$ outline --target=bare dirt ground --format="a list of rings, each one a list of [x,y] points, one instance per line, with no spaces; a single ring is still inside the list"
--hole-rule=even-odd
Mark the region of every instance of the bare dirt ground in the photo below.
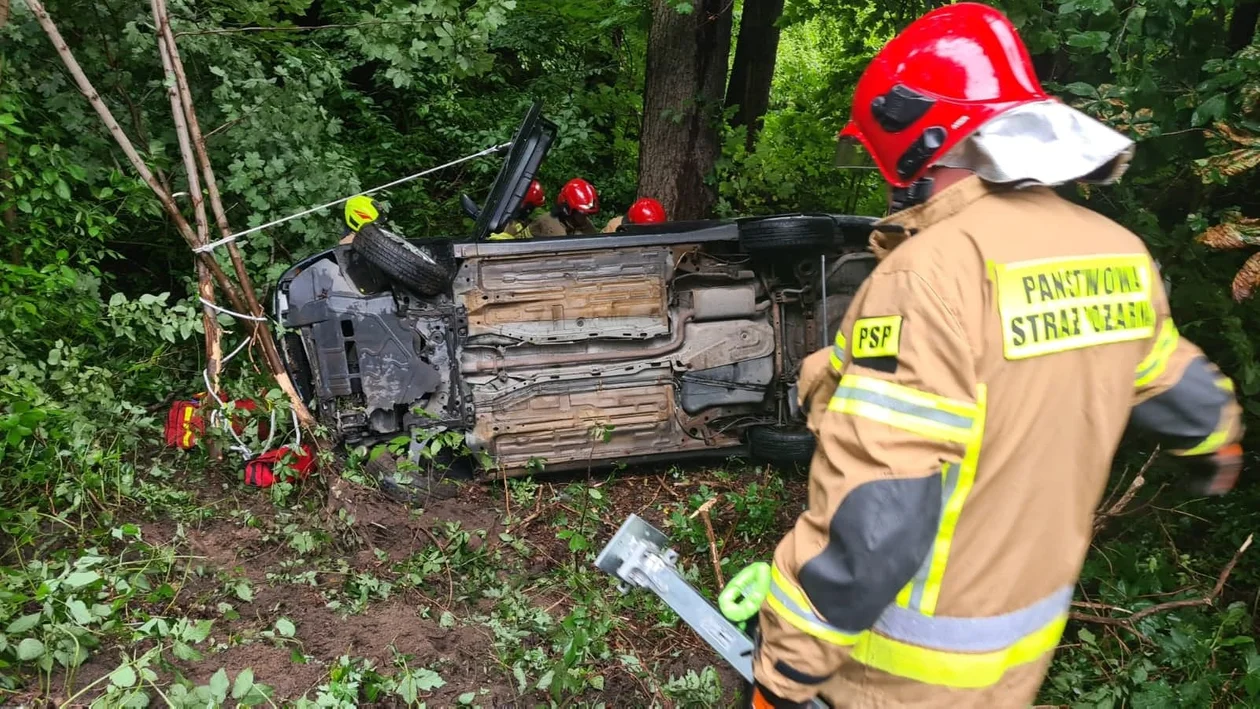
[[[213,622],[208,637],[195,646],[199,660],[163,655],[157,684],[205,685],[221,668],[232,678],[248,668],[276,706],[407,706],[394,689],[402,677],[419,677],[411,706],[732,706],[739,687],[738,676],[646,590],[621,595],[591,561],[628,513],[638,513],[670,534],[698,586],[716,595],[714,553],[726,578],[752,559],[766,558],[806,497],[803,477],[741,465],[727,467],[622,472],[463,486],[458,496],[417,508],[394,502],[372,488],[333,475],[306,482],[286,498],[236,484],[224,474],[185,474],[176,482],[194,491],[195,509],[155,515],[140,524],[143,543],[174,556],[164,598],[148,609],[147,616]],[[73,676],[54,675],[42,700],[55,704],[88,705],[115,667],[147,646],[120,640],[105,643]],[[697,509],[711,499],[712,543]]]

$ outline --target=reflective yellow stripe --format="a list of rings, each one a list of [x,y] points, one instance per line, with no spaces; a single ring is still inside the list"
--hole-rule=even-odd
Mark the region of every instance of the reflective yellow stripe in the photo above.
[[[843,363],[842,350],[839,354],[834,346],[833,347],[829,359],[830,359],[830,363],[834,371],[838,374],[843,370]]]
[[[834,645],[851,646],[858,642],[860,635],[846,633],[827,623],[813,611],[802,591],[780,573],[777,566],[772,566],[771,577],[771,591],[765,600],[779,617],[802,632]]]
[[[933,439],[964,443],[968,443],[976,437],[973,428],[977,412],[976,405],[924,392],[883,380],[856,375],[844,375],[829,405],[829,410],[865,417]]]
[[[1136,368],[1135,387],[1140,388],[1148,385],[1164,373],[1170,358],[1176,348],[1179,338],[1179,333],[1171,318],[1166,318],[1163,323],[1158,336],[1151,350]]]
[[[900,606],[929,615],[933,614],[923,610],[924,596],[935,558],[935,551],[938,547],[946,506],[954,496],[960,476],[958,462],[942,461],[940,476],[941,474],[942,497],[940,503],[941,517],[938,521],[938,528],[933,540],[933,545],[914,575],[898,594],[897,600]]]
[[[182,447],[186,448],[190,446],[192,441],[193,433],[191,425],[191,421],[193,413],[193,407],[189,406],[184,408],[182,426],[184,433],[182,440]]]
[[[838,374],[842,371],[847,345],[847,341],[842,332],[838,330],[830,354],[830,363],[834,371]]]
[[[993,652],[1006,649],[1069,611],[1074,585],[1067,583],[1029,606],[995,616],[971,617],[926,616],[916,611],[893,605],[886,607],[870,630],[884,638],[921,647],[957,653],[974,653]]]
[[[802,593],[774,567],[767,604],[783,620],[804,633],[836,645],[853,647],[853,660],[893,675],[931,684],[959,688],[981,688],[995,685],[1009,669],[1032,661],[1055,648],[1063,632],[1072,595],[1072,585],[1064,586],[1031,605],[1003,615],[977,618],[933,617],[893,607],[883,613],[873,629],[854,634],[847,633],[829,624],[814,612]]]
[[[776,614],[786,622],[799,630],[816,638],[835,645],[844,646],[852,646],[858,642],[858,636],[847,635],[810,622],[807,618],[790,610],[775,595],[771,595],[766,598],[767,603]]]
[[[1192,456],[1213,453],[1227,443],[1231,426],[1226,418],[1215,431],[1193,448],[1183,451],[1172,451],[1175,456]],[[1217,387],[1231,393],[1235,392],[1232,380],[1223,376],[1218,376],[1215,381]],[[1222,417],[1224,420],[1224,410],[1222,410]]]
[[[798,605],[807,608],[811,607],[802,590],[797,587],[781,573],[777,565],[772,565],[771,574],[772,587],[779,589],[786,597]]]
[[[915,581],[913,578],[911,582],[907,583],[899,592],[895,600],[895,604],[905,609],[909,607],[912,590],[915,585]]]
[[[939,529],[934,543],[926,581],[924,585],[920,610],[927,615],[934,615],[946,566],[952,545],[952,541],[961,512],[974,484],[984,429],[987,392],[986,384],[977,384],[977,414],[973,428],[973,439],[967,447],[961,464],[948,466],[949,474],[958,476],[951,484],[952,492],[944,502]]]
[[[1192,448],[1182,451],[1173,451],[1173,454],[1179,456],[1188,456],[1203,455],[1213,453],[1225,445],[1228,439],[1229,431],[1230,427],[1229,423],[1225,423],[1201,442]]]
[[[1033,661],[1056,647],[1068,619],[1065,613],[1038,630],[1000,650],[978,653],[964,653],[926,648],[880,636],[874,633],[864,633],[854,648],[852,658],[860,663],[893,675],[925,683],[961,689],[977,689],[991,686],[999,682],[1007,670]]]

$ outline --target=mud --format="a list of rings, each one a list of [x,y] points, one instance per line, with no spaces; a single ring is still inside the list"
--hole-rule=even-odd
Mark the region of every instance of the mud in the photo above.
[[[509,569],[481,571],[506,581],[508,575],[542,576],[576,563],[566,541],[557,537],[556,515],[565,507],[563,488],[571,482],[588,483],[584,478],[542,481],[530,506],[513,505],[502,485],[468,483],[458,496],[417,509],[392,501],[377,491],[336,478],[308,485],[294,506],[276,507],[261,492],[192,479],[187,482],[203,504],[219,512],[202,521],[179,523],[162,518],[141,524],[145,544],[171,547],[186,558],[169,580],[176,593],[169,607],[149,609],[154,616],[214,620],[211,636],[197,647],[204,658],[193,662],[172,659],[158,669],[160,687],[181,679],[204,685],[220,667],[232,678],[249,667],[256,682],[269,686],[278,707],[304,696],[313,699],[343,656],[370,662],[375,672],[390,676],[402,666],[435,670],[447,684],[420,697],[430,707],[454,707],[461,693],[478,692],[473,704],[485,707],[532,706],[546,696],[532,693],[522,698],[511,670],[497,660],[490,626],[472,620],[490,613],[496,601],[465,592],[459,573],[448,566],[433,587],[410,587],[398,581],[399,562],[413,563],[417,552],[447,545],[451,523],[476,534],[462,547],[465,554],[512,554],[507,539],[528,539],[530,552]],[[598,668],[605,681],[604,692],[587,691],[582,702],[604,701],[608,707],[670,706],[658,693],[616,661],[618,652],[630,652],[668,676],[717,666],[729,700],[739,679],[690,631],[638,625],[629,617],[608,642],[614,654]],[[658,474],[622,475],[599,484],[608,504],[589,514],[591,544],[601,544],[631,511],[663,524],[667,504],[681,504],[700,482]],[[52,691],[40,700],[58,703],[117,667],[123,652],[144,649],[110,641],[68,683],[64,673],[54,674]],[[393,591],[349,613],[344,588],[348,576],[358,574],[396,583]],[[560,620],[576,606],[562,585],[532,589],[527,602]],[[294,551],[281,531],[290,524],[327,535],[319,552],[308,559]],[[280,617],[293,623],[293,637],[283,637],[275,628]],[[301,581],[276,575],[310,570]],[[96,690],[81,695],[73,705],[88,704]],[[235,589],[246,581],[249,600],[241,599]],[[391,701],[363,706],[395,706]]]

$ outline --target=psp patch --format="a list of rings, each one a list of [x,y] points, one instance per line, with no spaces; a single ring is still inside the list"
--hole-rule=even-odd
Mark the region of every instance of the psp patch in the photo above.
[[[882,316],[858,319],[854,324],[853,331],[852,353],[855,358],[893,357],[898,355],[902,320],[902,316]]]
[[[859,319],[854,323],[852,339],[850,343],[854,364],[890,374],[896,370],[902,324],[902,315],[872,317]]]

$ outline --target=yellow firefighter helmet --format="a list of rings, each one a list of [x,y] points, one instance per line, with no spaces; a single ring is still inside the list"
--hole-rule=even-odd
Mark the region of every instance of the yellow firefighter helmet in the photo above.
[[[371,198],[365,195],[356,195],[348,200],[345,205],[345,221],[352,231],[357,232],[365,225],[375,221],[379,214]]]

